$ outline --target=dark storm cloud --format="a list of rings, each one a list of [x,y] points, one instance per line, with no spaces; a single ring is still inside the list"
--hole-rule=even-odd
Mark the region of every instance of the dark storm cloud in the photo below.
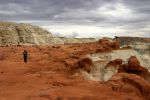
[[[99,7],[108,2],[112,2],[112,0],[0,0],[0,18],[2,21],[4,17],[4,19],[12,20],[16,19],[17,20],[49,20],[54,19],[52,20],[58,19],[56,20],[63,19],[61,20],[68,19],[68,16],[59,16],[60,14],[68,12],[68,11],[76,13],[76,15],[76,16],[72,16],[68,13],[70,19],[76,18],[78,19],[83,16],[82,15],[81,13],[83,12],[81,11],[88,12],[88,10],[94,10],[98,7]],[[82,17],[84,17],[88,17],[87,15],[85,16]],[[81,15],[80,17],[78,14],[81,14]],[[78,11],[81,10],[80,12]],[[10,11],[10,16],[9,14]],[[78,16],[78,18],[76,17],[77,16]],[[9,13],[6,13],[7,12]],[[56,17],[58,18],[55,18]]]
[[[121,2],[130,8],[136,11],[141,12],[145,11],[150,10],[150,5],[149,7],[150,3],[150,0],[122,0]]]
[[[54,24],[56,23],[60,24],[83,25],[93,25],[99,27],[120,27],[127,30],[141,28],[149,27],[150,25],[150,0],[0,0],[0,20],[9,21],[31,21],[31,23],[42,25]]]

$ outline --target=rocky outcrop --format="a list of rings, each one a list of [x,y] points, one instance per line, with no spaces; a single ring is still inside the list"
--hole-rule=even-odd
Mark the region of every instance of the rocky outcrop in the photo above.
[[[148,68],[147,70],[146,68],[141,66],[139,61],[135,56],[131,56],[129,59],[127,64],[120,65],[119,70],[117,71],[121,72],[125,72],[128,73],[135,74],[139,75],[145,78],[149,76]]]
[[[98,41],[103,47],[104,48],[109,48],[107,49],[111,48],[118,49],[120,48],[119,42],[117,41],[113,41],[111,42],[107,39],[101,39]]]
[[[78,63],[79,67],[84,70],[88,72],[90,72],[93,65],[92,60],[89,58],[82,58]]]
[[[143,78],[135,74],[121,73],[119,73],[112,77],[113,78],[109,81],[113,83],[114,83],[114,82],[122,86],[118,87],[117,87],[112,84],[112,87],[118,88],[115,90],[122,90],[126,91],[129,90],[130,87],[130,91],[133,90],[131,91],[136,91],[139,96],[141,95],[142,96],[146,99],[144,100],[150,100],[150,83]],[[119,84],[122,82],[124,84]],[[135,90],[137,89],[138,91]]]
[[[143,97],[146,99],[144,100],[149,100],[150,98],[150,71],[149,73],[147,68],[146,70],[146,68],[141,66],[139,61],[135,56],[131,56],[128,61],[127,63],[123,64],[122,65],[122,60],[120,59],[116,59],[112,61],[108,61],[110,62],[106,65],[106,68],[115,67],[115,69],[118,65],[119,66],[118,71],[119,72],[115,74],[111,77],[109,81],[112,85],[112,90],[115,91],[136,91],[136,95],[137,94],[140,96],[138,97]]]
[[[142,43],[146,43],[150,42],[150,39],[148,38],[134,37],[117,37],[114,39],[117,39],[119,41],[120,45],[125,45],[137,43],[141,42]]]
[[[84,58],[73,59],[69,59],[65,60],[65,64],[67,68],[68,67],[69,72],[73,74],[74,73],[80,70],[81,69],[87,72],[90,72],[93,66],[92,60],[89,58],[84,57]]]
[[[123,61],[122,59],[116,59],[112,61],[110,61],[108,62],[106,66],[107,67],[116,66],[120,65],[118,66],[122,65]]]
[[[51,33],[47,32],[47,31],[40,28],[36,26],[34,26],[27,24],[20,23],[22,24],[20,24],[8,22],[0,22],[0,45],[12,45],[27,44],[46,44],[51,42],[51,37],[52,37]]]
[[[0,22],[0,46],[13,45],[21,45],[19,44],[23,45],[44,44],[63,44],[80,43],[80,44],[83,43],[95,42],[98,40],[94,38],[73,38],[57,37],[53,37],[51,33],[39,27],[28,24],[19,23],[5,22]]]
[[[146,38],[136,37],[116,37],[115,39],[119,42],[122,47],[127,47],[125,46],[131,47],[143,55],[147,55],[150,56],[150,51],[149,53],[150,49],[150,38]]]
[[[139,61],[135,56],[131,56],[128,61],[128,64],[131,68],[134,67],[140,66],[140,62]]]
[[[135,57],[137,56],[131,56],[128,61],[128,63],[123,63],[123,60],[121,59],[116,59],[108,62],[106,66],[105,65],[105,70],[109,68],[110,69],[116,68],[114,69],[118,70],[119,73],[123,73],[134,74],[141,76],[147,80],[149,80],[150,76],[150,73],[149,73],[147,68],[142,66],[141,67],[139,60]]]
[[[89,73],[89,71],[90,73],[93,66],[94,66],[91,58],[87,57],[84,56],[87,54],[91,54],[101,52],[106,52],[106,51],[110,52],[115,49],[120,47],[118,46],[116,47],[117,42],[114,41],[113,43],[112,41],[110,42],[111,41],[101,39],[100,41],[99,39],[99,42],[88,43],[80,44],[75,44],[77,45],[73,44],[74,45],[76,45],[73,47],[80,48],[79,50],[74,49],[75,52],[71,55],[69,56],[70,58],[65,59],[64,64],[65,62],[66,68],[67,66],[70,72],[71,70],[71,74],[72,73],[76,72],[76,70],[81,69]],[[72,48],[71,46],[70,48]]]
[[[83,47],[87,46],[86,47],[86,53],[83,55],[90,53],[92,53],[93,55],[91,57],[87,58],[86,57],[81,59],[80,57],[81,55],[79,57],[75,56],[76,54],[74,53],[74,56],[72,55],[70,60],[67,59],[66,61],[68,61],[67,67],[70,68],[72,68],[76,73],[76,70],[81,69],[81,75],[87,80],[92,80],[107,81],[103,83],[105,84],[109,84],[109,86],[107,86],[112,88],[111,93],[118,93],[129,94],[133,94],[135,95],[130,98],[125,99],[126,100],[130,99],[141,100],[149,100],[150,98],[150,88],[149,73],[147,69],[140,64],[140,62],[136,56],[135,56],[130,55],[129,57],[125,52],[124,50],[118,53],[118,51],[117,51],[113,53],[110,51],[110,55],[109,56],[107,52],[105,52],[105,55],[102,53],[98,54],[94,54],[95,53],[97,49],[101,48],[103,52],[103,50],[106,51],[113,50],[115,49],[115,46],[110,46],[110,43],[114,43],[112,42],[108,42],[104,40],[103,42],[101,39],[101,42],[96,43],[96,47],[95,48],[94,44],[87,44],[90,46],[85,45],[85,43]],[[125,53],[126,54],[123,54],[128,56],[123,57],[125,58],[119,59],[115,59],[123,56],[122,52],[123,53]],[[93,48],[93,46],[95,50],[91,49],[89,49],[89,46]],[[82,51],[81,47],[80,45],[80,48]],[[103,47],[104,45],[105,47],[105,48]],[[123,99],[119,99],[122,100],[124,100]],[[110,60],[113,59],[115,60]],[[106,62],[106,67],[105,65]]]
[[[51,40],[51,44],[63,44],[68,45],[66,44],[70,45],[68,44],[74,44],[79,43],[77,44],[88,43],[95,42],[98,40],[95,38],[74,38],[60,37],[52,37]]]

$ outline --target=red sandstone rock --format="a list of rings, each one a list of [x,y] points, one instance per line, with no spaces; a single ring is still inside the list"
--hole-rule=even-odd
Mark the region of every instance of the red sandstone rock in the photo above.
[[[136,67],[140,66],[140,62],[139,61],[135,56],[131,56],[128,61],[128,62],[129,67],[133,67],[131,68]]]
[[[117,41],[110,42],[109,40],[105,39],[101,39],[98,41],[100,45],[101,44],[104,48],[111,49],[116,49],[120,48],[119,42]]]
[[[111,66],[110,67],[112,66],[116,67],[121,65],[123,61],[121,60],[123,59],[116,59],[112,61],[109,61],[107,65],[105,66],[107,67]]]
[[[113,42],[112,41],[109,45],[111,48],[118,49],[120,48],[119,42],[117,41]]]
[[[121,73],[117,74],[116,75],[112,77],[111,81],[114,82],[114,81],[118,83],[120,81],[121,81],[125,84],[122,84],[121,89],[121,90],[129,88],[128,87],[127,88],[128,84],[136,88],[137,88],[138,91],[137,92],[138,95],[140,93],[145,99],[146,100],[150,100],[150,83],[143,78],[135,74]],[[126,84],[126,88],[125,86]],[[119,86],[118,88],[120,88]],[[130,88],[131,90],[131,87]]]
[[[108,44],[109,42],[109,40],[105,39],[100,39],[98,42],[101,44]]]
[[[82,69],[88,72],[90,72],[93,65],[92,60],[89,58],[83,58],[78,62],[78,66]]]
[[[103,51],[98,51],[100,52],[109,51],[114,49],[113,45],[106,41],[102,41],[103,45],[99,43],[76,44],[61,45],[61,48],[55,48],[48,46],[40,46],[39,45],[40,49],[34,46],[30,47],[25,46],[29,53],[29,61],[26,65],[22,61],[22,52],[24,49],[24,47],[14,47],[14,51],[9,47],[5,48],[5,47],[0,48],[0,54],[4,53],[5,55],[4,60],[0,61],[0,100],[55,100],[59,99],[68,100],[144,100],[143,97],[149,100],[149,94],[148,90],[150,90],[149,87],[143,78],[140,80],[135,77],[135,75],[131,78],[126,77],[121,80],[116,80],[113,87],[117,88],[121,91],[116,91],[112,90],[112,85],[112,81],[105,82],[89,81],[83,79],[78,73],[73,75],[67,72],[69,71],[75,72],[80,68],[87,71],[90,71],[92,63],[90,59],[86,58],[81,59],[81,57],[87,54],[94,53],[100,48]],[[114,63],[120,64],[122,60],[115,60]],[[46,57],[42,56],[46,53]],[[125,86],[121,83],[125,82]],[[135,81],[129,82],[129,81],[133,80]],[[141,93],[140,97],[138,93]],[[103,46],[106,47],[107,48],[103,48]],[[135,80],[139,80],[138,82]],[[129,67],[124,67],[127,68]]]
[[[104,52],[105,51],[103,47],[101,45],[96,51],[96,53],[100,52]]]
[[[76,59],[66,59],[65,61],[65,65],[67,68],[69,73],[73,74],[74,73],[79,69],[77,61],[78,63],[78,60]]]
[[[65,62],[66,67],[68,67],[70,73],[74,73],[78,71],[80,69],[82,69],[88,72],[90,72],[93,65],[92,60],[89,58],[79,58],[78,60],[76,59],[67,59]]]
[[[114,49],[116,49],[116,44],[117,46],[116,42],[111,42],[105,39],[101,39],[100,41],[99,39],[99,42],[92,43],[76,44],[71,44],[71,46],[67,49],[71,49],[67,51],[71,53],[71,57],[69,54],[69,59],[66,59],[65,61],[65,65],[69,68],[71,69],[68,69],[72,72],[70,73],[75,72],[77,71],[75,70],[81,69],[79,68],[86,70],[88,72],[90,72],[91,68],[88,66],[92,66],[92,65],[91,61],[86,59],[86,60],[84,59],[83,61],[83,57],[81,60],[81,57],[87,54],[101,52],[105,52],[110,51]]]
[[[149,76],[150,77],[148,70],[149,69],[144,68],[146,67],[141,66],[139,61],[138,60],[135,56],[131,56],[129,59],[128,64],[126,64],[120,65],[118,72],[124,72],[128,73],[135,74],[139,75],[145,78],[146,80]]]

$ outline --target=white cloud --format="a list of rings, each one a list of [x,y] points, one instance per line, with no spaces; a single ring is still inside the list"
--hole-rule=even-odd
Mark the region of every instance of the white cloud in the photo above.
[[[59,33],[63,36],[69,36],[73,34],[71,33],[77,33],[79,34],[78,37],[100,37],[107,36],[111,37],[115,36],[115,33],[120,33],[124,31],[124,30],[117,27],[115,28],[108,27],[108,28],[92,26],[86,25],[88,26],[82,25],[83,26],[75,25],[61,25],[63,26],[59,25],[52,26],[54,25],[50,26],[42,26],[43,28],[48,30],[49,31],[53,33]]]
[[[115,5],[109,4],[108,4],[104,6],[103,6],[100,8],[99,9],[100,13],[101,12],[106,16],[114,17],[121,18],[128,18],[132,16],[133,16],[132,10],[128,8],[124,5],[119,3],[120,4],[113,4]]]

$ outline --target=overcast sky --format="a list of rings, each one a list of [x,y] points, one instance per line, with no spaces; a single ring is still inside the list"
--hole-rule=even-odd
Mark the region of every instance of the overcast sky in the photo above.
[[[54,34],[59,34],[63,35],[68,36],[74,35],[78,37],[91,37],[110,36],[110,37],[118,35],[129,36],[135,36],[150,37],[150,0],[0,0],[0,21],[11,21],[29,23],[31,24],[40,26],[50,31]]]

